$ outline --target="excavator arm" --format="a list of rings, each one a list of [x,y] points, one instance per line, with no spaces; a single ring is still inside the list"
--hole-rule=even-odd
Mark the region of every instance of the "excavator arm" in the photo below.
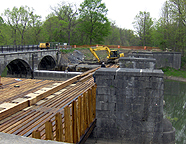
[[[99,63],[100,61],[100,60],[94,49],[90,48],[90,50],[93,55],[98,61]]]

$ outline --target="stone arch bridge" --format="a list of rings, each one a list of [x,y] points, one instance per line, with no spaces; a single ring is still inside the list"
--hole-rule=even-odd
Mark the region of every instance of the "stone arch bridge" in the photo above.
[[[2,73],[5,69],[7,66],[7,73],[8,75],[12,75],[20,77],[32,77],[33,75],[33,71],[36,70],[50,70],[54,68],[55,68],[58,63],[58,54],[59,54],[58,50],[51,49],[53,50],[46,50],[32,51],[20,52],[2,53],[0,55],[0,75],[2,75]]]

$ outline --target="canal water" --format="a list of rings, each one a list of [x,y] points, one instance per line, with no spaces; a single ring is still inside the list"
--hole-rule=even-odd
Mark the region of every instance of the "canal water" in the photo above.
[[[173,126],[176,130],[176,143],[179,144],[185,144],[186,142],[186,83],[182,82],[167,80],[165,80],[164,83],[164,98],[165,102],[164,111],[164,116],[168,118],[171,121]]]

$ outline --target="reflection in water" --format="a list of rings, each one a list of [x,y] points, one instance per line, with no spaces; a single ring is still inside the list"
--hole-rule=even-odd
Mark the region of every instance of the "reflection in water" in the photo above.
[[[180,144],[185,143],[186,143],[186,105],[186,83],[180,82],[175,81],[165,80],[164,85],[164,99],[165,101],[164,112],[169,119],[171,120],[173,127],[175,127],[176,131],[176,143]]]

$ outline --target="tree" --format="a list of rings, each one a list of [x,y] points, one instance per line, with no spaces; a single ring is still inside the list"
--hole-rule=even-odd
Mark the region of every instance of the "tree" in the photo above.
[[[176,32],[175,36],[176,41],[175,50],[180,51],[180,50],[182,51],[182,55],[184,55],[184,52],[186,48],[186,38],[185,34],[186,28],[186,1],[184,0],[170,0],[170,2],[169,2],[171,7],[170,8],[171,14],[172,12],[172,19],[173,19],[177,29],[176,29],[175,33]]]
[[[31,15],[30,20],[30,25],[29,34],[28,35],[29,39],[31,39],[30,45],[31,44],[38,44],[39,42],[40,37],[39,39],[39,37],[42,29],[41,25],[42,27],[41,16],[34,14],[36,15],[32,14],[34,15]]]
[[[4,22],[3,18],[0,16],[0,24],[1,26]]]
[[[42,27],[43,27],[42,32],[43,36],[45,39],[45,41],[52,42],[61,42],[61,40],[66,41],[67,41],[67,39],[66,35],[67,35],[66,31],[63,30],[67,27],[67,26],[66,22],[62,20],[58,20],[60,19],[52,13],[47,17],[47,19],[44,23]]]
[[[76,26],[77,22],[76,18],[77,20],[78,11],[76,7],[77,6],[69,3],[67,5],[65,2],[61,2],[63,3],[57,5],[59,6],[51,9],[54,11],[54,15],[56,15],[57,16],[59,20],[64,21],[66,23],[66,27],[63,30],[64,32],[65,30],[68,36],[68,43],[70,46],[71,40],[71,35],[74,31],[74,27]]]
[[[153,22],[151,16],[150,18],[150,13],[145,11],[144,12],[140,11],[139,14],[137,14],[134,20],[136,21],[133,22],[134,28],[135,28],[138,35],[139,35],[140,41],[140,45],[144,46],[149,45],[153,44],[152,43],[152,30]]]
[[[92,44],[93,42],[96,43],[100,43],[104,41],[104,37],[105,37],[109,34],[110,28],[110,22],[109,22],[107,17],[106,17],[108,9],[106,9],[105,3],[102,3],[102,0],[83,0],[85,1],[80,4],[80,10],[79,8],[80,14],[81,26],[81,30],[85,33],[89,40],[89,43]]]
[[[115,24],[113,21],[111,24],[111,28],[110,33],[105,39],[106,46],[107,45],[119,45],[120,43],[120,34],[119,29]]]
[[[24,38],[27,31],[30,27],[31,19],[33,20],[33,17],[36,16],[35,19],[37,19],[40,17],[38,16],[33,14],[33,8],[29,8],[28,6],[23,7],[22,5],[20,8],[15,7],[14,6],[12,10],[8,9],[5,10],[4,14],[6,23],[11,27],[13,36],[13,40],[15,45],[18,44],[25,44],[25,40]]]

